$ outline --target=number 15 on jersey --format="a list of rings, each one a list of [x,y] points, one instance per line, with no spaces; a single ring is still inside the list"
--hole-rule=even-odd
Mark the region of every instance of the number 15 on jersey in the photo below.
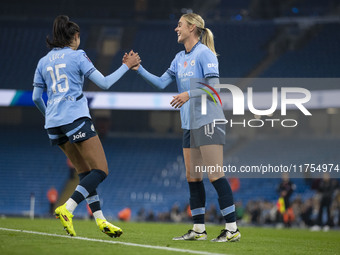
[[[60,92],[66,92],[70,89],[69,88],[68,78],[66,74],[61,74],[60,76],[59,70],[62,68],[66,68],[66,64],[59,64],[54,66],[55,70],[55,74],[53,68],[50,66],[47,67],[47,71],[50,73],[52,81],[52,88],[51,86],[52,91],[54,94],[57,93],[56,87],[57,87],[59,93]],[[64,88],[62,85],[61,80],[64,79]],[[58,82],[58,86],[55,85],[57,85],[57,81]]]

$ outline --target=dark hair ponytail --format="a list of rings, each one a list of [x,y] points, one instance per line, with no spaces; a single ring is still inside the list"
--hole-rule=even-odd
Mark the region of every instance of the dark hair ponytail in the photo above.
[[[70,45],[75,35],[75,34],[80,32],[80,30],[79,26],[75,23],[69,20],[69,17],[65,15],[60,15],[55,18],[53,26],[53,37],[51,41],[47,35],[46,41],[49,48],[60,47],[65,47]]]

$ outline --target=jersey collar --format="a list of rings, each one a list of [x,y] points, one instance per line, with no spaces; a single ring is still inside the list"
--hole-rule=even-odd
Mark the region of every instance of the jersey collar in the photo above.
[[[54,47],[53,50],[57,50],[68,49],[72,49],[68,46],[66,46],[62,48],[60,47]]]
[[[185,49],[185,54],[189,54],[194,51],[196,47],[200,44],[202,43],[199,41],[193,46],[194,47],[190,50],[192,51],[187,52]]]

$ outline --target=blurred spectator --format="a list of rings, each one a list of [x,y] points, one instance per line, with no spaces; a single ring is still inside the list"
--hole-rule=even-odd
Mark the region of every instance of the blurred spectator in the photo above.
[[[160,212],[159,214],[158,212],[157,219],[155,219],[155,221],[159,220],[158,221],[166,222],[170,222],[170,212]]]
[[[50,205],[50,207],[49,211],[50,215],[53,215],[54,211],[54,208],[56,203],[58,199],[58,192],[53,185],[48,191],[47,193],[47,197],[49,201]]]
[[[238,220],[242,220],[243,217],[245,212],[245,207],[244,209],[242,201],[238,201],[235,203],[236,219]]]
[[[249,200],[245,206],[243,206],[242,201],[235,202],[237,220],[243,224],[260,225],[275,225],[278,221],[278,210],[276,201],[260,200]],[[301,196],[297,195],[292,201],[288,200],[288,204],[292,215],[288,215],[289,219],[289,226],[293,225],[303,227],[311,227],[318,222],[320,203],[322,199],[321,193],[320,193],[303,201]],[[190,207],[188,204],[180,211],[181,206],[176,202],[169,211],[158,213],[156,216],[153,211],[149,211],[146,215],[145,209],[141,208],[137,214],[137,221],[187,222],[191,220],[191,214]],[[340,192],[334,194],[334,200],[330,215],[332,224],[340,224]],[[218,224],[223,220],[218,212],[215,204],[211,204],[205,213],[206,221],[211,223]],[[280,186],[287,187],[294,185],[287,178],[283,178]],[[333,187],[337,187],[337,181],[332,179]],[[296,188],[287,188],[282,190],[288,190],[287,194]],[[283,205],[285,205],[284,197],[281,197]],[[281,215],[280,222],[283,223],[283,216]],[[316,183],[321,184],[320,179]],[[281,223],[277,227],[283,226]],[[290,182],[290,186],[286,184]],[[323,220],[326,217],[322,216]],[[318,226],[319,229],[322,229]]]
[[[94,217],[91,209],[89,205],[86,203],[86,206],[88,214],[89,219],[94,219]]]
[[[249,201],[247,206],[247,210],[250,216],[250,223],[257,225],[260,223],[261,213],[260,201]]]
[[[277,210],[275,204],[272,203],[268,201],[263,201],[261,204],[260,209],[261,207],[260,222],[262,224],[271,224],[275,222],[276,220],[276,212]]]
[[[314,223],[312,215],[313,215],[313,199],[311,198],[309,199],[307,199],[302,205],[300,216],[303,224],[309,227],[313,225]]]
[[[171,209],[170,214],[170,220],[174,222],[181,222],[182,220],[182,215],[180,211],[179,206],[176,202]]]
[[[185,214],[188,221],[189,218],[190,220],[192,216],[190,206],[188,203],[185,208]]]
[[[300,195],[297,195],[295,199],[291,202],[291,207],[293,212],[294,218],[292,222],[291,222],[292,224],[294,220],[296,224],[299,225],[301,224],[301,220],[300,216],[303,204],[303,203],[302,199]]]
[[[240,188],[240,182],[239,178],[228,178],[229,183],[231,188],[233,192],[237,192]]]
[[[125,208],[119,212],[118,215],[118,219],[124,221],[129,221],[131,218],[131,209],[129,208]]]
[[[286,172],[282,176],[282,180],[277,189],[278,192],[280,197],[279,200],[279,204],[280,208],[278,208],[279,214],[279,222],[284,222],[285,226],[287,227],[291,226],[291,225],[295,218],[293,210],[291,207],[290,203],[290,199],[296,187],[295,184],[294,184],[290,181],[289,176]]]
[[[146,219],[146,215],[145,210],[146,209],[142,208],[138,211],[136,220],[139,221],[145,221]]]
[[[334,193],[338,185],[338,184],[337,180],[333,179],[331,179],[329,173],[325,173],[323,176],[322,180],[319,182],[318,191],[320,194],[320,204],[318,213],[317,224],[319,227],[324,226],[325,230],[326,230],[330,229],[328,228],[334,225],[333,221],[331,217],[331,206]],[[325,224],[323,220],[324,218],[324,213],[326,210],[326,221]]]
[[[219,214],[217,212],[216,206],[215,204],[211,204],[209,208],[206,213],[205,218],[207,222],[209,222],[216,223],[216,224],[220,223],[219,220]]]
[[[147,215],[146,217],[146,221],[155,221],[156,219],[154,212],[151,210],[150,210]]]
[[[339,226],[340,228],[340,194],[339,190],[338,190],[335,196],[334,205],[334,221],[335,225]]]

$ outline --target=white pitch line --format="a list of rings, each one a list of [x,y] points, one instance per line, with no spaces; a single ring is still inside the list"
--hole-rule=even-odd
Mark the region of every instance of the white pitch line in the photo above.
[[[226,254],[216,253],[212,253],[203,251],[199,251],[184,249],[167,247],[159,246],[147,245],[134,243],[115,241],[98,239],[82,237],[74,237],[63,235],[54,234],[41,232],[31,231],[26,230],[12,229],[4,228],[0,227],[0,230],[13,232],[17,232],[31,234],[46,236],[65,238],[81,240],[85,241],[98,242],[103,243],[118,244],[128,246],[147,248],[160,250],[164,250],[178,252],[195,254],[204,255],[228,255]]]

